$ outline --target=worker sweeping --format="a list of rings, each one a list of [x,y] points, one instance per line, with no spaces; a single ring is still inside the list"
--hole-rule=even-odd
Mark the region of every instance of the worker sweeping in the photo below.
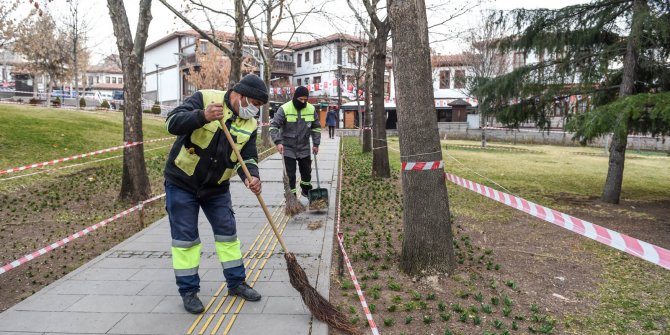
[[[257,122],[254,118],[260,107],[268,101],[267,89],[264,83],[258,76],[251,74],[246,76],[229,91],[199,90],[168,114],[166,121],[167,131],[178,136],[170,152],[165,169],[166,208],[169,216],[172,241],[172,257],[177,286],[187,312],[196,314],[204,312],[204,307],[197,295],[200,288],[198,271],[201,252],[201,242],[198,230],[198,214],[201,207],[213,229],[216,253],[223,268],[229,295],[236,295],[248,301],[258,301],[262,296],[245,282],[246,275],[238,238],[230,191],[230,179],[236,172],[251,191],[258,196],[262,193],[257,163],[258,157],[256,145],[257,131]],[[249,169],[249,179],[240,168],[241,163],[222,129],[222,123],[230,130],[243,161]]]
[[[304,197],[308,197],[308,192],[312,189],[311,176],[311,153],[316,155],[319,150],[321,135],[321,127],[318,113],[313,105],[308,102],[309,92],[307,88],[299,85],[296,89],[292,100],[278,108],[270,125],[270,133],[279,153],[283,155],[286,172],[288,176],[291,192],[296,193],[296,165],[299,170],[301,179],[300,183],[301,193]]]

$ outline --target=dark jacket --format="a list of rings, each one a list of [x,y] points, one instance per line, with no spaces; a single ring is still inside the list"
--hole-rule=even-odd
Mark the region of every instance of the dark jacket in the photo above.
[[[326,121],[327,126],[336,126],[337,122],[337,118],[336,111],[332,110],[327,112]]]
[[[297,110],[291,100],[281,106],[277,111],[271,121],[269,130],[274,144],[284,144],[284,156],[295,159],[310,157],[311,152],[310,137],[312,141],[312,146],[317,147],[320,145],[321,132],[319,115],[314,106],[309,103],[304,108]]]
[[[166,122],[167,129],[170,133],[178,136],[169,154],[164,173],[166,181],[174,184],[203,198],[229,190],[229,175],[235,170],[242,180],[246,179],[243,171],[235,161],[230,158],[235,156],[233,151],[217,121],[207,122],[204,115],[203,93],[196,92],[179,106],[169,113]],[[256,145],[257,132],[255,126],[248,139],[239,150],[252,176],[259,177],[257,163],[258,157]],[[203,148],[193,143],[191,136],[195,131],[202,128],[214,134],[207,146]],[[240,144],[231,127],[236,121],[237,117],[232,110],[229,99],[229,92],[226,92],[224,99],[227,109],[223,115],[233,114],[226,121],[226,125],[231,132],[234,140]],[[181,152],[180,162],[186,158],[195,168],[190,175],[174,163]],[[224,177],[226,170],[228,175]]]

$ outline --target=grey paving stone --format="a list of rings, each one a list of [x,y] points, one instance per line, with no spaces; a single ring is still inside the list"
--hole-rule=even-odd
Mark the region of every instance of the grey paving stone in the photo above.
[[[297,315],[265,314],[261,317],[255,314],[239,314],[229,334],[230,335],[247,335],[252,334],[275,335],[284,335],[288,334],[295,335],[305,335],[309,334],[309,325],[312,317],[306,314]]]
[[[121,312],[126,313],[145,312],[149,312],[156,307],[162,298],[157,296],[126,296],[104,295],[89,295],[72,304],[67,310],[69,311],[82,312],[96,312],[100,313]]]
[[[19,311],[12,311],[11,316],[0,319],[0,330],[14,332],[51,332],[74,333],[106,333],[126,315],[123,313],[93,313],[71,312]]]
[[[268,297],[266,305],[263,311],[264,314],[309,314],[309,312],[302,301],[301,297]]]
[[[135,269],[120,269],[88,268],[74,276],[73,279],[80,280],[119,280],[117,281],[127,280],[141,270]]]
[[[127,314],[124,318],[114,325],[114,327],[108,332],[111,334],[131,334],[136,335],[153,334],[160,335],[185,334],[193,322],[197,317],[184,311],[185,312],[177,314],[139,313]]]
[[[68,280],[53,288],[49,293],[50,294],[60,295],[62,299],[62,295],[106,295],[110,294],[121,295],[136,295],[151,283],[150,281],[126,281],[121,284],[117,281],[93,280]]]
[[[84,294],[62,296],[64,295],[46,294],[29,297],[20,304],[15,307],[15,310],[22,311],[63,311],[84,297]]]

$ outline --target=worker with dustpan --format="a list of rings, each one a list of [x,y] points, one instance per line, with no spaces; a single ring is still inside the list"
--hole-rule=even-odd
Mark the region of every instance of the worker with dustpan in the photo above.
[[[301,194],[307,198],[312,187],[311,176],[311,160],[310,153],[316,155],[319,150],[321,135],[321,127],[318,112],[312,104],[308,103],[309,92],[307,88],[299,85],[296,89],[292,100],[282,105],[276,112],[270,124],[270,133],[278,151],[283,157],[291,191],[296,195],[296,165],[300,172],[301,181],[300,182]],[[310,146],[310,137],[312,142]]]

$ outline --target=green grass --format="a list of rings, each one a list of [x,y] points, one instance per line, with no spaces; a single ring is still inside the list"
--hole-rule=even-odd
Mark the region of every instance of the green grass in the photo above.
[[[61,109],[32,107],[8,105],[0,105],[0,166],[0,170],[32,163],[41,162],[119,145],[123,142],[123,113],[111,112],[89,112]],[[143,117],[143,131],[145,140],[170,136],[165,129],[163,120],[155,117]]]

